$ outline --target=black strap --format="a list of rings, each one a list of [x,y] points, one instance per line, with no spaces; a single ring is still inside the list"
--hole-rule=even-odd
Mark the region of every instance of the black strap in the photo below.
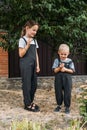
[[[22,37],[24,40],[27,45],[27,42],[25,38],[23,37]],[[36,46],[36,41],[37,40],[33,39],[35,43]]]
[[[72,62],[72,60],[67,62],[61,62],[60,60],[58,61],[62,63],[69,64],[69,66]]]
[[[33,39],[35,43],[36,46],[36,41],[37,40]]]
[[[24,40],[27,45],[27,42],[25,38],[23,37],[22,37]]]

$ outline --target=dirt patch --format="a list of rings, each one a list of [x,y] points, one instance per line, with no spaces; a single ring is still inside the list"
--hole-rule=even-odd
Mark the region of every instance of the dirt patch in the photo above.
[[[49,125],[50,126],[50,130],[57,130],[57,128],[59,128],[64,129],[66,125],[67,126],[68,126],[67,121],[72,120],[70,119],[79,117],[79,112],[78,105],[76,99],[76,94],[75,89],[73,89],[72,94],[72,100],[71,109],[71,113],[67,115],[67,114],[64,113],[64,108],[63,106],[61,112],[57,113],[54,112],[54,108],[56,107],[55,95],[54,90],[53,88],[46,88],[40,89],[42,88],[38,89],[37,89],[35,97],[35,103],[39,105],[40,107],[40,112],[34,113],[35,112],[30,112],[23,109],[24,105],[23,103],[22,90],[0,90],[0,126],[2,130],[9,130],[11,123],[14,120],[21,120],[25,118],[27,118],[29,121],[38,122]]]

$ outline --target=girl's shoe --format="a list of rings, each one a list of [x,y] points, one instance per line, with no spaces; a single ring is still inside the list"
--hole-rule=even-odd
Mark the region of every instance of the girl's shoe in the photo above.
[[[34,109],[40,110],[39,106],[37,104],[33,103],[31,103],[31,106],[36,108]]]
[[[25,106],[24,109],[32,112],[39,112],[39,110],[35,108],[36,107],[31,105],[29,106]]]

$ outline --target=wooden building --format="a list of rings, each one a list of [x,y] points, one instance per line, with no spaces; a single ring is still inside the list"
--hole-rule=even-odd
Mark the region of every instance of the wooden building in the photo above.
[[[20,77],[19,61],[18,50],[19,49],[9,52],[9,53],[5,51],[1,48],[0,49],[0,77],[6,77],[10,78],[15,77]],[[53,57],[52,52],[52,48],[45,43],[39,42],[38,45],[39,43],[38,55],[39,53],[40,67],[41,71],[40,72],[38,75],[39,76],[53,76],[52,67],[53,61],[55,57]],[[75,57],[74,60],[76,72],[75,74],[78,75],[87,75],[87,59],[83,61],[82,60],[79,62],[78,63],[76,59],[75,61]],[[79,56],[80,60],[82,57],[83,56]]]
[[[4,58],[0,59],[1,63],[0,64],[3,64],[2,67],[3,65],[2,70],[3,68],[2,72],[0,69],[0,76],[7,76],[11,78],[12,77],[20,77],[19,61],[18,50],[14,50],[16,51],[13,51],[9,53],[2,51],[0,51],[1,54],[0,55],[2,55],[2,57]],[[40,72],[38,75],[39,76],[51,76],[53,75],[52,68],[53,61],[54,59],[52,55],[51,47],[46,44],[40,42],[39,44],[38,55],[39,53],[40,67],[41,71]],[[74,74],[79,75],[86,75],[87,73],[87,61],[85,61],[87,60],[78,62],[76,61],[78,60],[74,61],[75,65],[76,73]],[[80,55],[80,59],[82,58]]]

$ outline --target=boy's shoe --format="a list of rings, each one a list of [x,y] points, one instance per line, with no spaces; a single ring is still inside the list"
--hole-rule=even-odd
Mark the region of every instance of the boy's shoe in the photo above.
[[[69,107],[66,107],[65,109],[65,113],[68,114],[70,113],[70,111]]]
[[[54,110],[55,112],[59,112],[61,109],[60,105],[59,107],[58,105]]]

